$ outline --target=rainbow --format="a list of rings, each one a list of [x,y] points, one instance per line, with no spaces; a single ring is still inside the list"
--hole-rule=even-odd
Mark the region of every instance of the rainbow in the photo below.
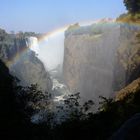
[[[61,32],[63,32],[71,25],[73,24],[68,24],[70,25],[65,25],[65,26],[55,30],[51,32],[45,34],[40,38],[38,39],[38,43],[42,43],[40,42],[47,40],[51,35],[52,37]],[[24,57],[24,53],[25,55],[29,49],[30,48],[24,47],[24,49],[22,50],[17,54],[10,59],[12,60],[7,61],[6,64],[9,68],[18,62],[23,55]],[[91,21],[86,22],[88,21],[84,22],[79,22],[82,24],[80,25],[86,26],[84,25],[89,25],[95,23],[97,23],[102,20],[89,20]],[[109,24],[115,24],[113,23],[117,24],[115,23],[119,24],[123,23],[124,25],[124,22],[114,20],[109,22],[111,23]],[[125,23],[125,24],[133,26],[138,26],[136,27],[140,26],[140,24],[138,23]],[[31,45],[30,47],[32,47]]]

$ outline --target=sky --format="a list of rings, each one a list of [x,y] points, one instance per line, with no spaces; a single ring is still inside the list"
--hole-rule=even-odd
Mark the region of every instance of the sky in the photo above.
[[[126,11],[126,10],[123,4],[123,0],[0,0],[0,10],[1,8],[0,17],[0,28],[2,28],[9,32],[12,31],[18,32],[19,31],[31,31],[41,33],[46,33],[64,26],[66,25],[73,24],[79,22],[84,22],[98,19],[107,18],[115,18]]]

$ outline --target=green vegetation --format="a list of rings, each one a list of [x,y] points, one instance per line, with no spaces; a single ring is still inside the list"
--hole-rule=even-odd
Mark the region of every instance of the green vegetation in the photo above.
[[[128,9],[128,13],[120,15],[120,16],[117,20],[121,22],[130,23],[140,24],[140,0],[124,0],[124,6],[125,4],[127,11]]]
[[[136,14],[128,13],[127,14],[123,14],[118,17],[120,18],[117,18],[117,21],[120,22],[129,23],[140,24],[140,13],[134,13]]]
[[[69,98],[65,100],[64,108],[59,109],[66,113],[68,113],[68,117],[60,124],[55,124],[53,128],[49,125],[48,121],[37,124],[32,124],[30,121],[30,116],[36,111],[42,109],[43,105],[39,104],[40,99],[46,99],[46,105],[49,104],[50,95],[46,93],[46,97],[38,90],[37,85],[32,85],[31,87],[23,88],[19,86],[15,80],[15,78],[10,75],[8,70],[2,62],[0,62],[0,73],[1,77],[0,82],[0,94],[1,92],[0,99],[0,104],[1,113],[0,118],[1,126],[0,124],[1,135],[4,135],[5,139],[18,139],[23,140],[27,139],[44,140],[48,139],[49,140],[56,140],[87,139],[102,140],[106,140],[113,135],[113,134],[124,122],[135,114],[140,112],[140,92],[139,87],[132,95],[131,93],[125,97],[121,100],[116,101],[112,99],[108,99],[101,97],[100,107],[97,113],[93,114],[90,110],[94,104],[91,100],[87,102],[81,106],[79,103],[79,93],[69,96]],[[53,118],[52,114],[49,116],[47,116],[51,123]]]
[[[140,0],[124,0],[124,3],[128,11],[133,14],[140,12]]]

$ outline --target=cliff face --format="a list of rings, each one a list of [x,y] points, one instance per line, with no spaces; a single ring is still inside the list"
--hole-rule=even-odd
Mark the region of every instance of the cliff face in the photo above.
[[[97,99],[101,95],[107,97],[114,96],[114,92],[122,88],[129,83],[135,79],[140,76],[139,70],[139,53],[140,45],[135,45],[137,41],[136,40],[136,36],[138,36],[138,28],[125,25],[126,24],[109,23],[103,22],[105,23],[100,23],[85,27],[77,27],[73,29],[72,27],[66,31],[65,36],[66,36],[65,40],[64,63],[64,77],[65,81],[69,88],[73,92],[80,92],[82,97],[85,99]]]
[[[52,86],[50,77],[48,73],[46,71],[41,61],[36,57],[35,53],[28,48],[30,46],[28,46],[26,37],[22,34],[16,35],[7,34],[4,30],[0,30],[0,58],[6,63],[12,60],[15,56],[19,54],[18,60],[15,61],[17,62],[12,62],[12,64],[9,68],[11,73],[19,79],[22,85],[27,86],[31,85],[32,84],[38,84],[39,88],[46,91],[50,91]],[[23,53],[22,53],[23,51],[25,52]],[[27,50],[25,51],[23,50]]]
[[[140,28],[138,26],[126,25],[122,25],[121,27],[120,42],[119,49],[118,47],[117,54],[117,62],[115,70],[115,76],[118,77],[119,75],[121,80],[121,76],[119,70],[117,70],[117,66],[122,69],[124,69],[125,73],[125,81],[124,86],[130,84],[131,82],[139,77],[140,77]],[[116,84],[122,83],[119,81]],[[118,80],[118,78],[115,79]]]
[[[112,83],[113,85],[114,76],[113,78],[114,73],[115,53],[119,45],[120,27],[116,24],[117,25],[113,25],[106,23],[100,24],[98,24],[87,27],[82,27],[75,30],[73,32],[68,30],[66,33],[65,45],[64,62],[64,75],[65,81],[72,92],[80,92],[82,97],[86,99],[90,98],[95,99],[93,98],[97,98],[101,95],[105,95],[108,98],[113,91]]]

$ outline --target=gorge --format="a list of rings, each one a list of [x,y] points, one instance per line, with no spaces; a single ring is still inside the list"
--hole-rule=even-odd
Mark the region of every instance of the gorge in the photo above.
[[[46,37],[43,41],[39,41],[37,46],[33,45],[31,49],[36,52],[36,49],[38,54],[37,57],[41,60],[45,67],[54,79],[55,83],[59,85],[59,81],[70,93],[75,93],[80,92],[81,99],[84,101],[91,99],[98,104],[99,96],[103,96],[109,98],[115,96],[117,92],[136,79],[140,76],[139,67],[140,64],[139,59],[139,51],[140,49],[138,39],[137,37],[140,29],[139,26],[117,22],[113,20],[108,19],[104,19],[87,26],[81,26],[77,24],[72,25],[62,31],[56,32]],[[60,88],[59,92],[61,92],[61,88]]]
[[[66,1],[50,0],[43,1],[25,0],[5,0],[0,3],[1,10],[0,15],[0,139],[5,140],[97,140],[140,140],[140,0],[100,0],[75,0]]]
[[[45,36],[43,38],[34,34],[27,34],[12,35],[8,34],[3,30],[0,31],[4,34],[3,40],[1,42],[1,55],[0,57],[8,66],[12,75],[16,76],[20,80],[20,84],[24,86],[28,86],[33,84],[37,84],[39,88],[44,92],[45,91],[51,93],[54,102],[60,104],[60,102],[66,99],[68,95],[73,94],[80,92],[80,99],[83,103],[88,100],[93,100],[98,109],[99,97],[102,96],[108,98],[115,97],[118,92],[133,81],[137,79],[140,75],[139,68],[140,65],[139,56],[140,47],[138,39],[140,31],[139,26],[116,22],[116,21],[109,19],[103,19],[90,25],[82,26],[78,24],[71,25],[62,29]]]
[[[42,135],[46,137],[55,137],[55,139],[61,139],[60,133],[66,140],[69,133],[70,139],[74,136],[81,136],[87,138],[92,137],[96,139],[107,139],[113,135],[113,138],[125,131],[124,127],[132,127],[127,121],[122,128],[118,129],[129,117],[134,115],[137,112],[139,112],[140,68],[140,27],[136,25],[123,23],[105,19],[86,26],[81,26],[78,24],[71,25],[67,28],[57,31],[42,38],[41,35],[30,33],[8,34],[4,30],[0,29],[0,58],[7,66],[7,67],[0,61],[0,66],[1,80],[0,84],[1,90],[5,95],[1,94],[1,106],[3,113],[6,117],[1,116],[2,127],[9,133],[11,132],[17,136],[17,130],[19,136],[23,136],[23,130],[26,134],[23,140],[28,134],[32,137],[40,139]],[[22,91],[18,90],[15,91],[15,87],[12,84],[12,78],[11,73],[18,82],[17,89],[20,83]],[[11,130],[8,124],[12,124],[15,128]],[[100,102],[99,96],[102,96],[103,102]],[[13,121],[9,121],[9,114]],[[25,98],[24,93],[26,93],[28,98]],[[16,108],[11,105],[16,103]],[[18,98],[18,104],[14,101]],[[37,84],[37,90],[36,87],[31,85]],[[78,92],[80,92],[80,103],[79,100],[79,96]],[[132,119],[137,123],[134,116]],[[93,104],[93,109],[89,107]],[[9,81],[10,85],[6,85]],[[51,94],[50,98],[47,97]],[[116,131],[115,135],[112,134]],[[88,135],[90,131],[90,136]]]

